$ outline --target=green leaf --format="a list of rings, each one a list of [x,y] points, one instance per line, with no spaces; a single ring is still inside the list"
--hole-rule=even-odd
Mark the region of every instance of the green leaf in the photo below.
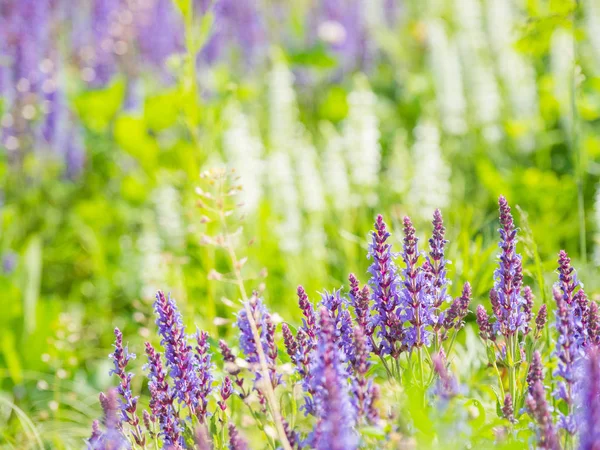
[[[117,119],[115,123],[114,132],[115,140],[126,152],[135,157],[143,168],[148,172],[156,167],[159,149],[154,139],[149,136],[143,119],[128,115],[123,115]]]
[[[180,108],[178,104],[180,100],[179,90],[174,89],[169,90],[146,98],[144,108],[144,117],[147,127],[154,131],[160,131],[170,127],[176,122]]]
[[[90,129],[97,132],[105,132],[121,107],[125,94],[125,85],[124,80],[118,79],[106,88],[99,90],[94,90],[86,91],[74,98],[73,103],[82,122]]]

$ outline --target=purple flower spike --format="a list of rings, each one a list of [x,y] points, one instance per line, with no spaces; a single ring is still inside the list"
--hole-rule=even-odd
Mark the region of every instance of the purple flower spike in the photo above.
[[[590,347],[588,351],[582,381],[583,383],[580,420],[580,444],[579,448],[582,450],[597,450],[600,446],[600,349],[597,347]]]
[[[588,328],[587,332],[590,345],[595,346],[600,345],[600,320],[598,310],[598,306],[596,302],[592,300],[589,305],[589,311]]]
[[[526,335],[531,331],[530,323],[532,319],[533,315],[533,311],[534,297],[530,287],[526,286],[523,290],[523,296],[525,300],[525,304],[524,305],[523,310],[525,317],[525,322],[523,326],[523,334]]]
[[[533,354],[532,361],[528,373],[527,377],[527,381],[529,393],[533,393],[533,388],[536,382],[541,382],[542,384],[544,379],[543,370],[543,366],[540,353],[536,350]]]
[[[247,395],[244,389],[244,379],[239,376],[241,370],[236,362],[235,357],[227,344],[224,340],[220,340],[219,345],[220,351],[223,357],[225,369],[228,374],[233,377],[235,384],[239,390],[239,394],[242,399],[246,397]]]
[[[315,312],[312,304],[308,298],[308,296],[302,286],[298,286],[297,290],[297,294],[300,308],[304,316],[303,321],[303,328],[312,339],[315,339],[316,333],[317,321]]]
[[[406,306],[405,313],[406,318],[411,324],[406,333],[404,341],[404,346],[410,350],[414,347],[418,348],[429,344],[429,338],[430,332],[424,328],[434,323],[432,309],[432,298],[427,291],[427,281],[425,271],[418,267],[418,263],[420,256],[418,249],[418,239],[413,225],[409,217],[405,217],[403,222],[404,228],[404,236],[402,257],[406,266],[403,271],[404,279],[403,283],[404,287],[402,293],[403,301],[401,305]]]
[[[503,416],[511,422],[515,422],[514,414],[513,403],[512,397],[510,393],[506,393],[503,404],[502,409]]]
[[[455,397],[459,392],[459,387],[456,379],[450,372],[447,367],[446,357],[442,349],[438,354],[434,355],[432,359],[433,365],[433,369],[437,376],[437,379],[435,387],[433,391],[444,403]]]
[[[148,386],[150,391],[151,396],[149,405],[153,416],[157,418],[160,428],[160,435],[163,440],[164,447],[178,446],[183,444],[180,427],[178,414],[173,404],[175,394],[169,385],[167,379],[167,373],[162,362],[161,355],[157,353],[150,343],[146,342],[145,346],[148,359],[148,363],[145,367],[149,372],[148,376],[149,380]]]
[[[495,340],[495,335],[492,331],[492,327],[489,321],[489,317],[483,305],[478,305],[476,313],[476,321],[480,330],[479,336],[484,340]]]
[[[282,323],[282,331],[284,342],[285,347],[288,354],[293,364],[297,365],[297,357],[298,345],[296,339],[290,329],[288,323]]]
[[[333,319],[325,308],[320,309],[320,332],[316,356],[313,360],[312,370],[315,395],[313,399],[317,418],[318,419],[316,429],[312,436],[312,446],[318,450],[323,449],[344,450],[357,448],[358,439],[352,428],[355,422],[355,411],[350,400],[347,381],[348,376],[342,364],[342,355],[336,342],[335,331]]]
[[[199,379],[195,369],[195,359],[191,347],[187,342],[185,333],[180,314],[174,302],[169,296],[168,300],[162,291],[158,291],[154,305],[155,312],[157,317],[156,322],[161,339],[161,343],[165,349],[165,356],[170,372],[175,384],[175,390],[178,400],[189,408],[191,414],[196,414],[202,396]]]
[[[122,413],[119,413],[120,409],[117,397],[117,390],[111,389],[105,394],[101,392],[99,399],[104,413],[103,422],[105,428],[105,432],[100,432],[98,425],[93,426],[93,431],[88,444],[88,448],[92,450],[119,449],[130,449],[129,441],[122,435]]]
[[[372,241],[369,245],[369,257],[374,260],[369,269],[371,276],[369,283],[372,290],[373,307],[375,314],[372,319],[371,327],[377,330],[377,335],[380,339],[379,344],[372,349],[377,355],[385,355],[389,354],[396,359],[401,351],[401,342],[403,337],[402,324],[398,315],[398,308],[400,304],[399,292],[400,286],[400,280],[397,274],[397,268],[394,262],[394,255],[391,250],[391,244],[386,242],[390,235],[382,216],[378,215],[375,224],[375,229],[372,233]]]
[[[226,403],[229,397],[232,395],[233,391],[232,383],[230,378],[226,376],[224,379],[220,389],[220,395],[221,399],[218,401],[218,405],[221,410],[225,411],[227,407]]]
[[[368,359],[369,355],[369,351],[368,342],[363,330],[360,326],[356,326],[353,331],[354,345],[355,353],[352,365],[352,398],[357,414],[357,421],[366,419],[371,422],[378,417],[376,408],[374,406],[374,402],[376,398],[372,381],[367,375],[369,369],[371,365]]]
[[[447,271],[446,267],[448,263],[445,259],[445,247],[448,241],[445,238],[445,229],[443,225],[443,219],[440,210],[436,208],[432,222],[433,228],[433,232],[432,236],[429,240],[430,251],[427,257],[427,275],[430,282],[431,295],[433,296],[432,305],[434,311],[438,312],[441,305],[448,300],[447,289],[448,282],[447,277]]]
[[[195,336],[197,344],[196,349],[196,355],[195,368],[199,381],[198,392],[199,396],[198,401],[198,405],[195,412],[201,424],[204,422],[208,414],[207,408],[209,398],[213,389],[212,383],[213,381],[212,371],[214,366],[211,361],[210,345],[209,345],[207,332],[198,330]]]
[[[137,445],[143,447],[145,444],[145,437],[138,417],[136,413],[138,397],[133,395],[131,389],[131,382],[132,374],[126,372],[126,368],[130,360],[135,358],[135,354],[130,354],[127,347],[123,347],[123,337],[121,331],[116,327],[114,331],[115,337],[115,350],[110,356],[114,363],[114,368],[109,374],[115,374],[120,380],[117,390],[121,398],[120,403],[120,407],[123,421],[127,422],[132,428],[132,435]]]
[[[464,325],[464,320],[469,311],[469,307],[472,295],[471,285],[467,281],[464,285],[461,297],[456,298],[448,309],[441,317],[443,330],[442,339],[443,341],[448,337],[448,333],[451,329],[460,330]]]
[[[574,301],[574,293],[579,284],[575,270],[571,265],[571,260],[565,251],[561,250],[559,253],[559,257],[558,262],[559,266],[558,270],[559,274],[559,280],[558,285],[564,300],[570,308]]]
[[[260,345],[261,345],[266,358],[271,380],[273,387],[277,386],[280,382],[280,377],[276,372],[277,348],[275,344],[274,337],[275,328],[270,316],[265,306],[255,291],[249,301],[249,306],[261,339]],[[240,347],[246,357],[246,361],[252,366],[255,374],[255,383],[262,377],[259,367],[260,362],[258,354],[257,347],[245,307],[237,315],[236,325],[240,332],[239,338],[240,342]]]
[[[543,304],[540,308],[537,315],[535,321],[536,325],[536,329],[535,336],[537,340],[541,334],[543,329],[547,322],[547,305]]]
[[[559,413],[559,426],[572,435],[576,433],[576,424],[572,415],[575,361],[577,355],[577,351],[575,339],[575,325],[567,304],[559,290],[554,288],[554,297],[557,303],[556,316],[556,327],[558,334],[556,349],[554,354],[558,359],[558,367],[553,374],[563,379],[558,382],[557,388],[554,393],[554,397],[558,400],[562,400],[567,404],[568,414]]]
[[[354,308],[356,316],[356,322],[368,335],[370,326],[369,322],[370,318],[370,311],[369,307],[370,293],[368,286],[364,285],[363,289],[360,289],[358,280],[354,274],[350,274],[349,277],[350,286],[349,297],[351,306]]]
[[[526,407],[529,413],[538,424],[537,436],[538,434],[538,447],[542,449],[555,450],[560,450],[559,439],[553,424],[551,412],[547,402],[543,385],[541,381],[536,381],[533,386],[531,392],[526,399]]]
[[[245,439],[240,435],[237,429],[233,423],[230,423],[228,427],[229,431],[229,450],[246,450],[249,448],[247,443]]]
[[[501,239],[499,245],[501,252],[499,256],[499,266],[494,275],[495,280],[494,287],[490,293],[490,299],[492,303],[495,317],[494,332],[500,333],[506,337],[512,336],[525,327],[526,317],[524,310],[526,301],[521,294],[522,280],[522,269],[521,256],[516,252],[517,232],[508,203],[504,197],[500,196],[499,200],[500,222],[501,226],[499,230]]]

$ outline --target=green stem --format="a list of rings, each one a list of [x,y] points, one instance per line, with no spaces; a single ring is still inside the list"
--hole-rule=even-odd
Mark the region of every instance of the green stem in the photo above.
[[[421,386],[424,390],[425,388],[425,384],[424,369],[423,364],[424,364],[423,360],[423,356],[422,349],[420,346],[418,350],[418,355],[419,369],[421,381]]]

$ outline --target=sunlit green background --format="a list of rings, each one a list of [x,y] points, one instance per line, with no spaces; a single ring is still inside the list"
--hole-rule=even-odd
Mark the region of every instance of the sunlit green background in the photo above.
[[[4,260],[0,278],[0,444],[16,448],[34,446],[34,426],[48,448],[80,448],[93,418],[98,417],[97,392],[111,384],[108,372],[113,327],[120,326],[133,348],[153,333],[152,302],[156,288],[172,292],[188,321],[211,332],[213,338],[233,336],[231,322],[238,303],[234,288],[208,276],[211,270],[226,270],[224,255],[201,242],[206,230],[195,192],[201,170],[224,166],[235,169],[244,188],[239,212],[246,215],[240,251],[248,256],[248,274],[266,271],[267,277],[246,282],[251,289],[264,282],[268,307],[292,322],[298,319],[294,288],[303,283],[310,295],[344,285],[351,271],[367,282],[367,237],[376,213],[382,213],[395,231],[393,239],[399,249],[401,217],[411,215],[423,240],[428,236],[433,209],[441,208],[448,231],[453,296],[468,279],[474,287],[474,304],[488,301],[496,255],[496,199],[501,192],[510,200],[521,231],[526,278],[541,303],[549,294],[559,248],[570,253],[590,295],[600,293],[596,264],[600,264],[600,196],[596,199],[600,165],[600,4],[597,0],[573,1],[513,0],[398,0],[392,22],[381,17],[384,2],[359,2],[372,16],[364,27],[369,57],[360,62],[329,44],[341,30],[332,23],[314,27],[317,1],[254,3],[269,32],[259,56],[249,64],[243,61],[244,50],[237,41],[213,63],[198,63],[196,56],[209,41],[217,20],[214,11],[195,15],[183,8],[187,46],[164,61],[165,77],[148,68],[133,75],[121,67],[103,87],[83,83],[75,64],[64,63],[68,105],[82,131],[86,159],[81,173],[66,178],[62,160],[45,155],[44,149],[16,150],[0,147],[0,254]],[[273,12],[276,3],[285,11],[280,21]],[[60,32],[47,37],[70,45]],[[11,112],[6,98],[3,114]]]

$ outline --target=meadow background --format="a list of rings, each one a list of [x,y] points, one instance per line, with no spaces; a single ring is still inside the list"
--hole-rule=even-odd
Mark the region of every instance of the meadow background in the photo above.
[[[600,294],[597,272],[600,261],[600,1],[485,0],[85,0],[74,6],[69,0],[1,0],[0,15],[0,446],[27,449],[39,436],[47,448],[80,448],[94,418],[101,414],[96,394],[111,384],[108,359],[115,325],[123,330],[132,346],[140,348],[153,326],[152,303],[157,288],[172,292],[187,320],[210,332],[214,339],[232,336],[232,318],[239,305],[235,289],[217,279],[225,257],[202,240],[208,228],[195,191],[201,171],[213,167],[234,168],[243,187],[244,247],[250,269],[261,276],[247,285],[262,288],[269,309],[298,323],[295,288],[302,283],[310,295],[344,285],[351,271],[366,280],[368,233],[378,212],[399,232],[402,216],[410,215],[424,239],[435,207],[442,210],[448,232],[452,296],[457,296],[464,281],[472,282],[475,304],[486,303],[498,251],[496,199],[503,193],[513,206],[520,232],[526,279],[540,303],[549,297],[559,248],[568,250],[591,298]]]

